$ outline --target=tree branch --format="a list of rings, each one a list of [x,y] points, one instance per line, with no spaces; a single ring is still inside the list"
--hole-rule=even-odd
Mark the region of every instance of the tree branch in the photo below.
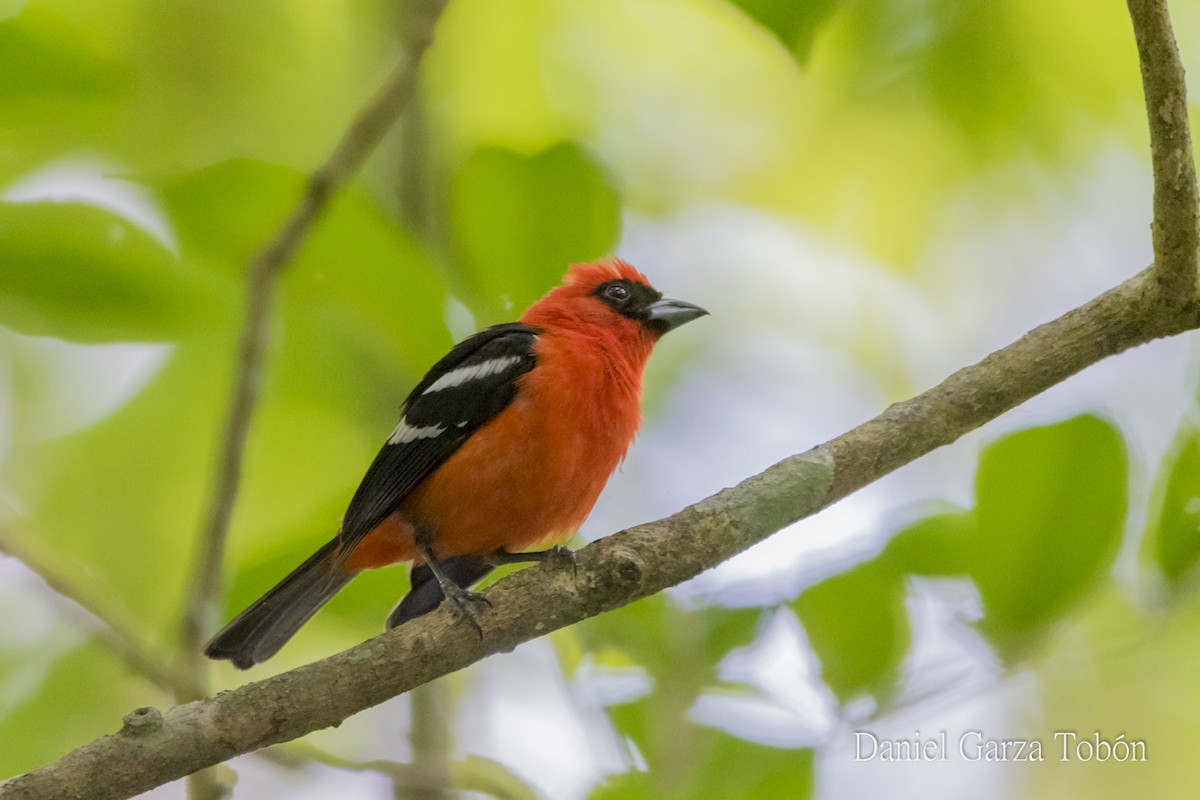
[[[1196,296],[1198,266],[1200,259],[1200,222],[1198,218],[1198,190],[1188,119],[1188,103],[1183,69],[1172,28],[1166,0],[1126,0],[1136,39],[1148,118],[1154,179],[1154,215],[1153,236],[1157,278],[1166,302],[1181,304]]]
[[[337,655],[200,701],[177,706],[160,717],[147,712],[138,724],[85,745],[52,764],[0,784],[0,800],[86,796],[98,799],[128,797],[238,755],[341,723],[348,716],[486,657],[602,612],[615,609],[689,579],[920,456],[957,438],[1093,363],[1152,339],[1200,326],[1200,309],[1194,301],[1177,308],[1163,303],[1151,268],[1085,305],[1041,327],[913,399],[893,405],[876,418],[813,450],[784,460],[764,472],[665,519],[641,525],[590,544],[577,553],[578,576],[547,563],[512,574],[486,591],[495,608],[481,615],[482,639],[444,611],[434,612]]]
[[[230,521],[240,481],[244,450],[252,414],[260,393],[272,297],[278,275],[289,264],[328,203],[361,166],[406,107],[414,93],[420,61],[432,40],[434,27],[447,0],[410,0],[416,9],[409,27],[404,59],[383,91],[365,108],[344,135],[328,160],[312,175],[303,196],[273,240],[256,255],[248,269],[247,300],[233,390],[220,457],[215,471],[214,487],[197,552],[181,634],[181,650],[194,656],[183,661],[192,667],[192,683],[204,685],[206,676],[201,651],[207,634],[214,626],[222,563]]]

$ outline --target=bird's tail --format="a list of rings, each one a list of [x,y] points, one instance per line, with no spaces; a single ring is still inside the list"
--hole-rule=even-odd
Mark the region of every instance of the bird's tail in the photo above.
[[[352,578],[354,573],[341,570],[337,556],[338,542],[336,538],[320,549],[280,582],[238,615],[210,640],[205,648],[205,655],[214,659],[227,659],[240,669],[246,669],[271,657],[328,601]]]

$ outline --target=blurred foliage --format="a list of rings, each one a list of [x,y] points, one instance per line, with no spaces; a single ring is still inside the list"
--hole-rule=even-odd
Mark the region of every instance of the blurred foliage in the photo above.
[[[589,800],[645,800],[649,798],[683,797],[698,800],[724,800],[728,798],[786,798],[790,800],[805,800],[813,795],[813,755],[811,750],[790,750],[755,744],[707,727],[696,727],[687,738],[689,751],[685,756],[695,759],[693,773],[687,780],[664,791],[654,772],[632,772],[611,778],[589,796]]]
[[[1145,539],[1145,547],[1163,576],[1172,584],[1177,584],[1189,578],[1200,554],[1200,431],[1192,420],[1186,420],[1177,435],[1174,449],[1163,466],[1163,476],[1160,501],[1156,518],[1151,520],[1150,534]]]
[[[581,642],[587,650],[609,660],[619,653],[617,664],[635,663],[662,680],[690,676],[696,688],[716,679],[716,668],[721,658],[733,649],[750,644],[762,612],[757,608],[728,608],[712,606],[685,612],[665,597],[656,595],[617,611],[589,620],[578,628]],[[663,648],[663,642],[676,640],[679,646]],[[688,653],[679,652],[686,646]]]
[[[1070,730],[1114,732],[1104,738],[1111,740],[1123,732],[1128,740],[1146,740],[1150,769],[1123,770],[1120,763],[1072,763],[1056,770],[1048,753],[1048,762],[1026,772],[1020,791],[1045,797],[1081,797],[1180,796],[1181,787],[1190,787],[1192,753],[1200,725],[1192,711],[1200,705],[1200,686],[1195,679],[1196,642],[1200,636],[1200,606],[1193,602],[1179,604],[1168,615],[1143,607],[1114,585],[1085,610],[1072,627],[1071,635],[1048,641],[1050,647],[1035,662],[1041,682],[1037,695],[1047,727]],[[1051,730],[1045,730],[1045,740],[1054,742]]]
[[[466,281],[479,299],[481,322],[493,324],[511,319],[558,281],[566,264],[595,259],[613,251],[619,230],[619,201],[598,168],[576,146],[560,144],[530,156],[495,148],[480,149],[467,158],[455,177],[450,190],[450,216]]]
[[[198,323],[196,309],[211,300],[189,286],[174,257],[160,242],[116,214],[82,203],[0,203],[0,229],[6,232],[0,243],[0,260],[6,267],[0,274],[0,316],[8,327],[21,333],[82,341],[158,341],[178,338]]]
[[[638,666],[645,670],[655,687],[644,697],[608,707],[616,732],[644,759],[649,771],[628,773],[611,779],[590,795],[593,800],[631,800],[645,798],[808,797],[812,784],[812,753],[808,750],[778,748],[754,744],[689,718],[689,711],[702,692],[716,688],[737,692],[745,689],[721,682],[717,671],[721,662],[733,649],[751,644],[763,612],[756,608],[724,608],[713,606],[684,610],[661,593],[619,610],[581,623],[576,629],[579,642],[603,666]]]
[[[981,628],[1005,655],[1063,615],[1066,609],[1108,572],[1117,553],[1127,513],[1127,460],[1121,434],[1108,422],[1085,415],[1056,425],[1025,430],[1001,439],[983,453],[976,478],[977,505],[974,514],[973,578],[983,599],[985,615]]]
[[[19,104],[23,101],[31,104],[44,103],[48,107],[58,99],[64,109],[93,98],[98,101],[111,100],[120,93],[131,76],[116,65],[99,56],[88,37],[61,18],[41,7],[34,7],[23,12],[0,28],[0,73],[6,77],[0,85],[0,94],[6,102]],[[43,110],[30,108],[28,112],[33,113]]]
[[[734,0],[736,5],[776,36],[784,46],[793,49],[801,63],[807,60],[820,27],[836,10],[841,0],[809,0],[805,2],[782,2],[778,0]]]
[[[839,699],[845,701],[863,693],[884,694],[895,684],[901,662],[909,644],[910,637],[904,605],[904,586],[902,574],[890,569],[885,561],[869,561],[836,575],[804,591],[793,604],[822,667],[822,677]]]
[[[969,574],[973,556],[971,537],[975,534],[971,515],[960,511],[949,511],[925,517],[899,531],[889,541],[883,553],[883,558],[908,574],[925,577],[951,577]]]
[[[985,613],[978,626],[1002,657],[1015,660],[1042,641],[1048,628],[1060,622],[1080,599],[1105,579],[1117,553],[1127,512],[1127,463],[1121,434],[1108,422],[1087,414],[1053,425],[1027,429],[1001,438],[983,450],[976,476],[976,507],[969,511],[933,513],[898,532],[877,557],[834,575],[803,591],[793,604],[822,667],[822,677],[842,703],[868,693],[884,704],[893,699],[910,642],[906,607],[906,575],[925,577],[970,577],[979,592]]]
[[[422,73],[422,124],[391,136],[361,179],[333,202],[283,277],[272,325],[267,373],[230,540],[226,608],[232,613],[328,538],[409,386],[450,345],[449,308],[477,326],[509,318],[553,283],[566,265],[615,248],[627,212],[656,216],[703,204],[735,204],[776,216],[900,273],[912,272],[963,191],[1006,165],[1035,163],[1049,175],[1080,165],[1114,141],[1141,144],[1145,135],[1134,50],[1122,4],[1075,0],[961,3],[956,0],[512,0],[451,0]],[[61,556],[60,571],[128,608],[147,640],[169,653],[227,400],[247,264],[290,211],[310,174],[398,58],[394,3],[274,0],[253,4],[136,0],[17,0],[0,7],[0,423],[0,502],[16,533]],[[1161,617],[1133,603],[1110,578],[1128,511],[1129,467],[1121,434],[1106,420],[1085,416],[999,438],[981,454],[972,509],[940,510],[900,530],[876,556],[808,586],[792,601],[831,693],[844,710],[866,694],[884,711],[902,693],[913,636],[907,606],[911,577],[969,579],[983,604],[978,629],[1006,665],[1035,665],[1046,678],[1047,715],[1115,696],[1121,715],[1079,721],[1116,730],[1133,718],[1169,731],[1155,680],[1172,682],[1186,708],[1195,708],[1193,683],[1153,668],[1163,661],[1194,665],[1195,605],[1181,592]],[[681,603],[659,595],[555,637],[568,672],[583,664],[645,671],[652,689],[606,709],[629,769],[594,790],[593,798],[807,798],[818,780],[813,749],[767,747],[689,716],[704,693],[757,694],[723,676],[725,657],[760,638],[764,609]],[[0,642],[0,777],[23,771],[114,728],[126,709],[167,700],[95,643],[54,630]],[[1189,586],[1200,550],[1200,437],[1188,420],[1161,471],[1141,547],[1150,572],[1173,587]],[[377,634],[384,611],[405,589],[401,570],[382,570],[357,579],[270,664],[279,671]],[[60,383],[32,361],[44,337],[84,363],[111,346],[146,358],[120,397],[100,404],[98,382]],[[1060,661],[1073,650],[1091,654],[1159,624],[1166,634],[1081,687]],[[414,151],[429,161],[423,199],[435,224],[423,229],[398,215],[396,165]],[[84,421],[47,438],[25,422],[66,404]],[[161,229],[115,199],[132,186]],[[107,199],[63,189],[71,183],[100,185]],[[993,200],[1029,184],[997,180]]]

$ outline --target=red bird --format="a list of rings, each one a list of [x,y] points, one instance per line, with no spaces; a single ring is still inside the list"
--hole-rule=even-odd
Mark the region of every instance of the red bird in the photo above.
[[[522,553],[535,545],[568,539],[585,521],[606,482],[622,460],[639,427],[643,370],[655,342],[666,332],[708,313],[696,305],[664,298],[640,272],[622,260],[572,266],[563,283],[535,303],[516,322],[491,327],[459,343],[429,371],[405,400],[400,420],[365,475],[348,508],[338,535],[228,624],[206,645],[205,654],[245,669],[274,655],[323,604],[360,571],[412,560],[411,589],[386,620],[389,628],[432,610],[445,598],[457,616],[475,620],[474,604],[487,601],[466,589],[502,563],[538,560],[562,548]]]

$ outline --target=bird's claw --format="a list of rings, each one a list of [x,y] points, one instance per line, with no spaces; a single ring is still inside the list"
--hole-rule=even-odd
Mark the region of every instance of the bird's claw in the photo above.
[[[569,563],[572,570],[573,578],[577,580],[578,574],[578,566],[576,552],[573,550],[563,545],[555,545],[546,552],[546,560],[551,560]]]
[[[458,621],[468,621],[482,640],[483,631],[478,619],[481,606],[492,608],[492,602],[482,594],[467,590],[454,584],[450,584],[442,587],[444,598],[443,602]]]

